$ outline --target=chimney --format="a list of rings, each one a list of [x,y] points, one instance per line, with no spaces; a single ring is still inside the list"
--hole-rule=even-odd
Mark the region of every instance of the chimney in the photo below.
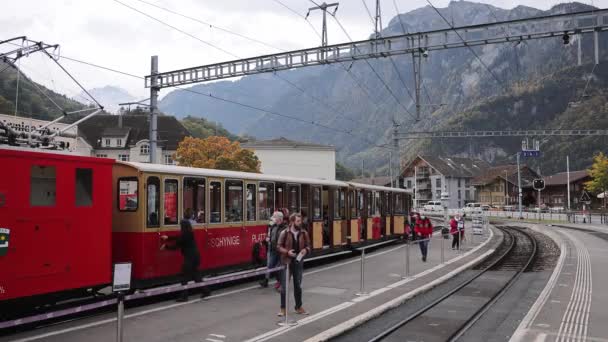
[[[118,116],[118,128],[122,128],[123,126],[123,117],[122,113],[119,113]]]

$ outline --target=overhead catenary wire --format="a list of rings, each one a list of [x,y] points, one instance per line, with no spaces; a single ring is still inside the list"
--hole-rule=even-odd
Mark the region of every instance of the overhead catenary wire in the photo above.
[[[160,23],[192,38],[209,46],[211,46],[233,57],[238,58],[242,58],[237,55],[216,45],[210,43],[176,27],[144,12],[140,11],[117,0],[112,0],[114,1]],[[315,96],[310,94],[300,87],[296,86],[293,82],[287,80],[283,77],[275,73],[274,75],[278,78],[287,83],[295,89],[311,98],[322,105],[327,107],[336,112],[337,116],[341,117],[347,120],[354,121],[354,119],[350,118],[344,114],[338,112],[333,108],[326,103]],[[175,11],[169,10],[162,7],[158,7],[158,8],[169,12],[177,15],[186,16],[182,14]],[[202,23],[202,20],[197,22]]]
[[[273,49],[281,51],[285,51],[287,50],[272,45],[255,38],[250,37],[232,30],[212,24],[208,22],[177,12],[165,7],[143,0],[135,0],[148,5],[168,12],[173,14],[190,20],[202,24],[207,25],[211,28],[213,28],[224,32],[250,41],[255,43],[260,44]]]
[[[409,115],[416,121],[416,118],[401,102],[383,79],[367,59],[363,59],[375,75],[380,81],[399,106]],[[353,41],[351,37],[336,16],[332,15],[333,18],[336,22],[343,32],[351,42]],[[357,51],[360,48],[356,47]]]
[[[503,90],[507,90],[507,87],[503,83],[498,77],[481,58],[473,48],[466,44],[465,45],[471,52],[480,63],[490,74],[503,89]],[[463,43],[466,43],[465,39],[461,35],[440,11],[434,6],[430,0],[426,0],[427,2],[442,19],[453,31],[459,38]]]
[[[357,86],[366,96],[370,101],[379,106],[378,102],[374,98],[369,91],[363,84],[353,73],[351,69],[355,62],[351,62],[350,66],[348,68],[344,63],[340,62],[336,64],[338,64],[350,77]],[[306,17],[302,15],[295,10],[285,4],[279,0],[273,0],[274,2],[279,4],[295,15],[303,19],[308,23],[310,28],[314,31],[318,38],[321,39],[321,35],[319,33]],[[333,64],[329,64],[329,66],[337,68],[337,66]],[[311,2],[316,5],[319,6],[316,2],[312,1]]]

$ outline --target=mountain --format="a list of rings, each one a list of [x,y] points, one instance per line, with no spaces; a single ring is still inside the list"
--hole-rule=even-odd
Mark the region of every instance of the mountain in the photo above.
[[[101,88],[95,88],[87,90],[104,108],[107,112],[112,113],[118,113],[120,109],[119,103],[123,103],[137,101],[138,99],[131,95],[125,90],[121,88],[116,86],[112,86],[108,85]],[[84,92],[80,92],[79,98],[87,99],[89,98]]]
[[[64,95],[56,93],[40,84],[34,82],[25,74],[21,73],[17,81],[17,71],[11,67],[4,69],[8,66],[0,61],[0,70],[5,70],[0,73],[0,114],[14,114],[17,106],[17,112],[19,116],[30,117],[38,119],[49,120],[61,115],[61,110],[54,105],[53,102],[66,111],[68,112],[84,108],[86,106],[81,103],[71,99]],[[19,89],[17,101],[17,88]],[[53,101],[50,101],[47,96]]]
[[[401,124],[401,130],[435,130],[478,129],[607,128],[603,100],[607,84],[602,65],[593,67],[593,43],[591,35],[571,37],[569,45],[564,45],[561,36],[524,42],[473,47],[474,54],[467,48],[434,51],[423,60],[422,119],[417,123],[393,98],[365,61],[344,64],[348,72],[338,65],[319,66],[292,70],[279,73],[287,82],[272,74],[248,76],[234,81],[226,81],[194,86],[193,90],[262,108],[270,112],[262,112],[184,91],[176,91],[167,95],[160,104],[162,111],[180,116],[201,116],[220,123],[233,132],[246,133],[259,138],[285,136],[295,140],[320,142],[335,145],[338,151],[338,161],[351,168],[359,168],[363,161],[369,169],[386,169],[389,150],[372,146],[390,143],[393,119]],[[521,145],[521,138],[501,138],[499,139],[401,141],[400,152],[403,162],[418,153],[435,153],[480,157],[495,163],[511,161]],[[471,25],[513,19],[589,10],[594,7],[579,3],[559,4],[547,11],[524,6],[506,9],[468,1],[454,1],[438,11],[455,26]],[[549,138],[540,146],[544,154],[541,159],[525,161],[545,173],[562,170],[566,152],[571,155],[572,168],[586,168],[593,153],[607,148],[602,138],[590,137],[585,139]],[[404,106],[413,113],[413,101],[403,84],[413,91],[411,55],[368,60]],[[409,32],[444,29],[449,27],[431,6],[426,6],[393,18],[381,33],[386,36]],[[576,66],[577,39],[582,39],[583,66]],[[346,134],[306,123],[310,122],[352,133]],[[608,46],[608,36],[600,33],[600,46]],[[606,49],[600,49],[600,59],[606,59]],[[298,118],[292,120],[276,113]]]

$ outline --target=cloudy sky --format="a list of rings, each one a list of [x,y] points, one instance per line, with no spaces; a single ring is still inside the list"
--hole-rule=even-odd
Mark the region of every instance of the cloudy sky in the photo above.
[[[236,56],[243,57],[279,51],[275,47],[288,50],[319,45],[320,40],[311,27],[321,30],[321,12],[313,12],[309,18],[310,24],[302,18],[313,4],[308,0],[147,0],[148,4],[138,0],[56,0],[52,1],[20,0],[12,1],[0,11],[0,40],[25,35],[32,39],[61,45],[61,54],[70,57],[143,76],[149,73],[150,55],[158,55],[160,72],[232,59]],[[62,63],[88,88],[116,85],[128,90],[133,95],[143,98],[148,97],[142,81],[94,68],[63,59]],[[73,96],[79,90],[49,60],[40,54],[21,59],[21,67],[29,76],[56,91]],[[374,28],[361,0],[341,0],[337,16],[353,39],[365,39]],[[381,0],[384,27],[396,13],[395,3],[401,13],[427,5],[426,0]],[[546,9],[560,2],[556,0],[484,0],[483,2],[504,8],[526,5]],[[328,19],[330,44],[348,40],[333,20]],[[223,52],[164,25],[126,6],[134,8],[231,53]],[[219,27],[259,40],[266,45],[225,33]],[[149,5],[153,4],[191,17],[199,21],[190,20]],[[608,7],[608,0],[583,1],[602,8]],[[431,0],[436,7],[446,7],[449,0]],[[365,0],[369,8],[373,13],[375,0]],[[0,46],[0,51],[7,49]]]

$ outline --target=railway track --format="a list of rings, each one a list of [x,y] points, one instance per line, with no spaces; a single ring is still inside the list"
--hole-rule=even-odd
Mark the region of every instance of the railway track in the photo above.
[[[458,285],[442,296],[424,306],[404,319],[391,326],[369,340],[370,342],[379,341],[405,341],[413,339],[428,341],[455,341],[467,331],[510,287],[517,280],[521,274],[529,269],[537,256],[537,243],[535,237],[525,230],[514,227],[497,227],[503,231],[504,237],[503,242],[494,254],[475,268],[479,272]]]

